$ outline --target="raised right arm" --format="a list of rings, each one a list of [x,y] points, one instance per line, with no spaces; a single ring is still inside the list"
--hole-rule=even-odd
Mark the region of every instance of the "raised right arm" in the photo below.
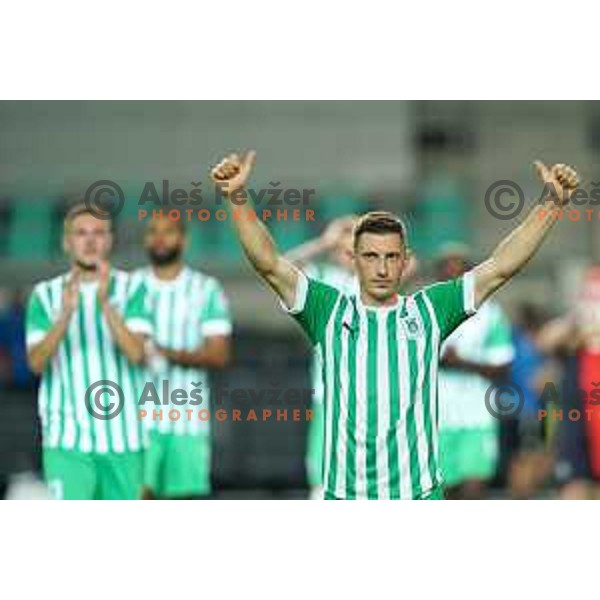
[[[265,224],[258,219],[245,187],[255,160],[255,151],[250,151],[242,159],[236,154],[227,155],[211,172],[211,176],[215,183],[221,187],[229,201],[230,209],[235,209],[236,215],[232,220],[244,252],[254,269],[278,295],[287,306],[293,306],[295,300],[298,277],[298,270],[293,263],[282,255],[276,245]]]

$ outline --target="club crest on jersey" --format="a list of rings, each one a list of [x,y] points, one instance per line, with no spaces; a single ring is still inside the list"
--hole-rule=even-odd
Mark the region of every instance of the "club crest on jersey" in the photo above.
[[[420,321],[416,316],[409,316],[401,319],[402,324],[406,337],[410,339],[414,339],[422,335],[422,329]]]

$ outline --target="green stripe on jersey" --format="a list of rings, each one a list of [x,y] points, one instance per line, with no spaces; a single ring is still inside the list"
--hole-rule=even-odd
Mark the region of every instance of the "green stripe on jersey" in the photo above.
[[[170,349],[191,351],[200,347],[210,335],[229,335],[231,331],[231,319],[228,301],[219,282],[214,278],[185,266],[175,279],[167,281],[157,279],[150,268],[139,269],[134,276],[145,284],[148,290],[155,333],[154,339],[158,345]],[[148,419],[143,423],[148,429],[167,434],[184,435],[210,435],[210,421],[198,419],[198,411],[210,407],[210,388],[207,370],[194,367],[187,367],[164,361],[156,361],[146,370],[145,381],[153,381],[158,393],[162,398],[163,381],[168,381],[169,390],[183,389],[190,400],[192,391],[200,389],[202,400],[201,404],[165,405],[157,406],[148,403],[148,414],[152,415],[153,410],[162,410],[162,419]],[[171,410],[178,411],[179,419],[168,418]],[[192,410],[191,419],[187,411]],[[200,382],[200,387],[193,385]]]
[[[124,436],[126,419],[136,419],[136,401],[140,393],[137,367],[131,364],[117,347],[96,298],[97,283],[81,283],[78,304],[56,353],[48,362],[42,375],[38,395],[44,447],[97,453],[135,451],[142,449],[143,441],[140,435]],[[62,295],[69,275],[62,275],[51,280],[37,283],[30,298],[26,322],[26,336],[29,344],[36,344],[49,332],[62,312]],[[148,314],[143,309],[144,289],[136,284],[128,285],[132,278],[128,273],[112,270],[109,301],[114,308],[135,331],[150,331],[151,325]],[[96,419],[86,410],[85,399],[88,386],[107,378],[120,386],[124,393],[125,408],[114,418],[107,420]],[[99,402],[105,404],[115,399],[99,393]],[[119,370],[116,365],[127,365]],[[130,322],[128,315],[136,320]],[[135,297],[135,307],[131,307]]]

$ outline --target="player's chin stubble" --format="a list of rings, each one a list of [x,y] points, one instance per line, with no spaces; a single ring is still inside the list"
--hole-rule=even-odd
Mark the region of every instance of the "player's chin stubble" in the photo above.
[[[93,272],[97,270],[97,267],[98,263],[96,262],[86,263],[82,261],[78,260],[75,260],[76,267],[83,271],[89,272]]]
[[[164,252],[158,252],[153,250],[149,250],[148,255],[151,263],[156,266],[166,266],[171,264],[179,260],[181,256],[182,252],[182,248],[176,247]]]

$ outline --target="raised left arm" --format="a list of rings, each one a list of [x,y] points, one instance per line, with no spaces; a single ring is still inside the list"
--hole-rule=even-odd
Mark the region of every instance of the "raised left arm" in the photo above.
[[[474,269],[475,281],[475,302],[476,308],[493,293],[508,281],[525,266],[534,255],[557,220],[552,214],[557,205],[557,198],[563,205],[568,202],[570,194],[578,185],[577,173],[571,168],[563,164],[557,164],[550,168],[538,161],[534,164],[538,176],[547,187],[551,185],[556,193],[546,198],[543,205],[536,205],[523,222],[504,239],[500,243],[489,258]]]

